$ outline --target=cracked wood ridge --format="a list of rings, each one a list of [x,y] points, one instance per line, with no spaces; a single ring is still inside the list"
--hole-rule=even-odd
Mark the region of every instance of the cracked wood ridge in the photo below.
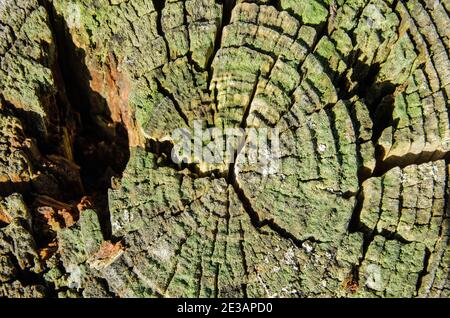
[[[449,189],[450,1],[427,0],[250,0],[152,0],[0,0],[0,296],[24,297],[449,297]],[[169,136],[175,129],[193,127],[194,120],[201,120],[209,127],[232,128],[277,128],[280,132],[281,171],[264,175],[257,165],[246,164],[238,152],[234,164],[209,169],[194,163],[179,167],[171,161]]]

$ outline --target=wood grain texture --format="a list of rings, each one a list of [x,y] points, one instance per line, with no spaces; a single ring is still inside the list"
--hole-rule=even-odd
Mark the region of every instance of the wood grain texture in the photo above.
[[[450,22],[448,1],[420,0],[295,0],[257,1],[173,0],[0,0],[0,296],[17,297],[449,297],[449,170]],[[172,132],[179,128],[192,129],[200,119],[206,128],[279,129],[281,153],[268,159],[281,163],[281,170],[267,174],[259,165],[247,161],[243,149],[251,147],[251,141],[243,136],[233,162],[208,165],[192,161],[180,166],[170,160],[170,151],[173,147]]]

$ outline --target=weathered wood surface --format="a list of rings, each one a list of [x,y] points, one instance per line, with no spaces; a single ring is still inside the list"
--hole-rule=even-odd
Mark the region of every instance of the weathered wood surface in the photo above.
[[[449,187],[450,5],[448,1],[340,0],[219,1],[211,0],[0,0],[0,296],[17,297],[343,297],[449,297]],[[248,164],[239,152],[235,164],[212,166],[191,163],[180,168],[167,157],[168,137],[177,128],[193,127],[195,120],[202,120],[213,128],[277,128],[280,132],[281,170],[274,174],[261,173],[260,166]]]

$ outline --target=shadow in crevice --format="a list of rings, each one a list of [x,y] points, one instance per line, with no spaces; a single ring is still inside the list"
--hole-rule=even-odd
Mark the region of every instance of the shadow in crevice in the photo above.
[[[446,152],[437,150],[435,151],[423,151],[417,154],[409,153],[401,157],[397,156],[391,156],[384,160],[379,162],[374,172],[373,171],[373,176],[378,177],[382,176],[389,170],[393,167],[397,167],[404,168],[412,164],[419,165],[426,163],[433,162],[440,160],[450,160],[450,152]],[[375,155],[378,157],[384,157],[385,155],[384,151],[379,145],[376,149],[377,154]]]
[[[416,164],[418,165],[443,159],[448,160],[450,157],[450,153],[437,149],[433,151],[429,151],[423,150],[418,153],[409,152],[400,156],[387,155],[379,143],[380,137],[387,128],[391,128],[395,134],[399,126],[400,119],[394,117],[394,112],[396,105],[396,97],[404,93],[409,82],[397,83],[394,81],[380,81],[385,76],[379,76],[383,64],[377,63],[369,64],[361,60],[362,53],[360,49],[354,51],[346,58],[339,57],[347,62],[347,71],[341,75],[335,71],[328,59],[317,54],[315,56],[334,79],[338,78],[336,83],[336,87],[338,91],[338,100],[351,101],[358,99],[364,102],[367,107],[372,122],[371,139],[375,148],[375,153],[376,165],[374,171],[363,168],[358,171],[358,178],[360,184],[371,177],[379,177],[394,167],[398,167],[403,168],[409,165]],[[358,119],[353,115],[352,122],[358,124]],[[358,131],[361,127],[356,127]]]
[[[98,213],[104,234],[107,239],[111,235],[108,200],[108,190],[111,186],[111,178],[121,176],[130,158],[128,133],[123,123],[113,122],[111,112],[106,99],[91,88],[92,77],[86,61],[86,52],[74,43],[68,26],[64,18],[58,15],[50,2],[44,1],[49,15],[57,46],[57,58],[61,76],[62,86],[64,87],[68,102],[76,122],[76,128],[72,138],[74,162],[81,167],[80,172],[86,195],[90,196]]]
[[[375,144],[384,130],[388,127],[395,125],[392,117],[395,99],[394,95],[397,85],[388,81],[381,82],[377,82],[377,75],[379,74],[381,67],[380,63],[376,63],[369,65],[358,59],[362,51],[358,50],[349,57],[349,70],[353,71],[349,77],[347,72],[339,80],[337,85],[339,92],[339,98],[343,100],[349,100],[356,96],[363,100],[367,106],[373,123],[372,139]]]
[[[222,25],[225,26],[229,24],[231,20],[232,12],[234,8],[236,5],[236,0],[220,0],[217,2],[223,6]]]
[[[2,197],[6,197],[12,194],[13,193],[19,193],[25,196],[29,197],[29,193],[31,188],[32,188],[31,181],[25,181],[13,182],[9,180],[10,181],[4,181],[0,182],[0,198]],[[1,221],[0,219],[0,223],[1,225]]]

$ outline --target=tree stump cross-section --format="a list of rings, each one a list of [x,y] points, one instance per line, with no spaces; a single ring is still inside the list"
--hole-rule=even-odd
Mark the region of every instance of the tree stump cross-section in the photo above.
[[[20,297],[449,297],[449,187],[450,5],[448,1],[423,0],[275,0],[0,0],[0,296]],[[207,163],[193,156],[179,162],[173,157],[176,131],[193,132],[196,128],[212,132],[199,143],[215,150],[214,131],[278,132],[277,152],[263,152],[264,162],[250,160],[247,151],[255,146],[250,132],[236,136],[230,161]]]

